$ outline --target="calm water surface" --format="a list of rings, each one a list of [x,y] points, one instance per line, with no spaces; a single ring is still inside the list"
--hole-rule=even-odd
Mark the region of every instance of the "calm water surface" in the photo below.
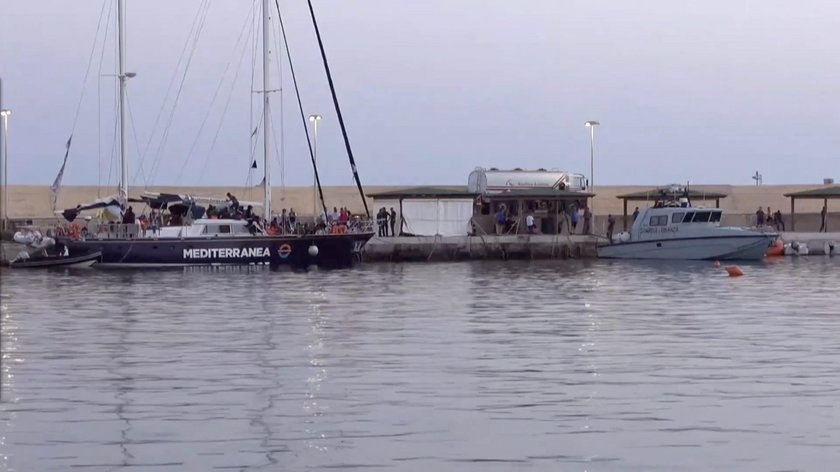
[[[589,471],[830,470],[840,461],[840,259],[813,257],[744,265],[746,277],[730,278],[708,263],[645,263],[600,261],[367,265],[348,271],[273,272],[263,269],[140,271],[2,271],[3,401],[0,405],[0,471],[360,470],[433,471],[514,470]]]

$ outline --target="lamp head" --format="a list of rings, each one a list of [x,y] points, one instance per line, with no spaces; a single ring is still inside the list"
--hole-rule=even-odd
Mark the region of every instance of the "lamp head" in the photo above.
[[[588,128],[589,127],[600,125],[601,124],[597,121],[592,120],[590,121],[586,121],[585,124]]]
[[[136,77],[137,74],[134,72],[127,72],[124,74],[126,78],[132,78]]]
[[[3,109],[1,110],[0,111],[0,116],[4,116],[4,117],[8,116],[12,114],[12,110],[10,109]]]
[[[316,114],[317,115],[311,115],[309,116],[309,120],[313,122],[320,120],[322,118],[321,116]]]

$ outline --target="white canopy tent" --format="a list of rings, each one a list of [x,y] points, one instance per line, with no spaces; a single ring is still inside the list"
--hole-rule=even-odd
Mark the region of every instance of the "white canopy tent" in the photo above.
[[[370,195],[374,200],[374,209],[384,207],[388,210],[393,207],[397,213],[397,221],[402,222],[402,227],[396,226],[398,234],[405,234],[417,236],[464,236],[470,233],[475,200],[475,194],[462,190],[421,187],[416,188]]]
[[[403,231],[416,235],[431,236],[435,235],[446,236],[464,236],[470,233],[470,222],[473,210],[473,199],[439,198],[441,199],[404,199],[401,206],[404,223]]]

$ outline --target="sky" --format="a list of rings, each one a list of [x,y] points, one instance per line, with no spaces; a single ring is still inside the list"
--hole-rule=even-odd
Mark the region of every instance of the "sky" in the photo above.
[[[757,170],[766,184],[820,184],[825,177],[840,178],[840,4],[831,1],[707,0],[702,2],[554,0],[313,0],[350,140],[363,183],[383,185],[465,184],[474,167],[556,168],[590,175],[590,136],[583,122],[599,120],[595,141],[595,183],[603,185],[661,185],[678,182],[750,185]],[[126,0],[126,70],[138,74],[128,82],[128,155],[130,185],[242,185],[262,179],[262,130],[252,137],[261,113],[261,67],[254,18],[262,2],[250,0]],[[115,185],[119,174],[115,148],[115,0],[43,1],[0,0],[0,76],[3,86],[3,107],[14,110],[9,120],[9,183],[50,185],[59,170],[68,137],[74,135],[63,184]],[[306,115],[319,113],[318,162],[324,185],[350,185],[353,181],[305,0],[279,0]],[[272,119],[276,148],[271,160],[273,186],[311,184],[312,171],[287,62],[273,22],[270,89]],[[249,169],[253,158],[259,162],[257,171]]]

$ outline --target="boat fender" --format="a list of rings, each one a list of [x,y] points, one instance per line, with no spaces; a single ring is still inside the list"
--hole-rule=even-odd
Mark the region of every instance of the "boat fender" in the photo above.
[[[312,257],[316,257],[319,253],[319,248],[314,244],[313,244],[309,246],[308,251],[309,255]]]
[[[725,269],[730,277],[735,277],[742,276],[745,274],[744,273],[740,267],[736,266],[727,266]]]

